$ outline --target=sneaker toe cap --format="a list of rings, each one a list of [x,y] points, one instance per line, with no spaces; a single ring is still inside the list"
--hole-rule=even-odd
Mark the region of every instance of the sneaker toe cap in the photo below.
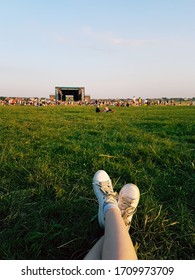
[[[110,178],[108,174],[103,170],[98,170],[95,174],[93,178],[93,182],[94,181],[102,182],[110,180]]]

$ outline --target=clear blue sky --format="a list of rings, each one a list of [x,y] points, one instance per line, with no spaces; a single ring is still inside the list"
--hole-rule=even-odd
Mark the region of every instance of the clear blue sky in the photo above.
[[[157,97],[195,97],[195,0],[189,0],[14,0],[0,0],[0,96],[33,96],[46,97],[50,94],[54,94],[55,86],[84,86],[87,94],[94,98],[132,98],[133,96],[146,98]]]

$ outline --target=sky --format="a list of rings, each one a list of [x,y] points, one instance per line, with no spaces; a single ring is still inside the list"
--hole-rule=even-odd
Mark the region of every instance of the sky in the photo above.
[[[195,97],[195,0],[32,0],[0,0],[0,96],[41,97],[49,97],[50,94],[54,94],[56,86],[85,87],[85,93],[95,99],[108,98],[132,98],[133,96],[145,98],[177,97],[190,98]]]

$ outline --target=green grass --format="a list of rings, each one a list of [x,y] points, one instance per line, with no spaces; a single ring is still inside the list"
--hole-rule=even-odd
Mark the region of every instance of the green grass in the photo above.
[[[195,107],[162,107],[116,108],[115,114],[107,113],[96,114],[93,107],[21,107],[1,106],[0,111],[0,243],[0,259],[82,259],[95,242],[103,233],[97,222],[97,213],[98,205],[92,189],[92,179],[95,172],[100,169],[106,170],[112,179],[114,186],[118,192],[125,183],[132,182],[137,184],[141,192],[141,197],[137,213],[134,215],[130,232],[140,259],[195,259],[195,253],[195,155]]]

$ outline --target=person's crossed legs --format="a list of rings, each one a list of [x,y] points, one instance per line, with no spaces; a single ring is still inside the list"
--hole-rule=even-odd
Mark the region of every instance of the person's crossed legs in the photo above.
[[[117,193],[114,192],[110,178],[107,173],[103,170],[98,170],[95,174],[93,178],[93,188],[99,203],[98,219],[101,227],[105,229],[104,237],[102,236],[84,258],[86,260],[96,260],[105,259],[109,260],[113,259],[118,260],[137,259],[136,252],[129,234],[129,230],[132,218],[137,208],[139,202],[140,194],[139,190],[137,186],[133,184],[126,184],[121,190],[118,197],[118,202],[117,199]]]

